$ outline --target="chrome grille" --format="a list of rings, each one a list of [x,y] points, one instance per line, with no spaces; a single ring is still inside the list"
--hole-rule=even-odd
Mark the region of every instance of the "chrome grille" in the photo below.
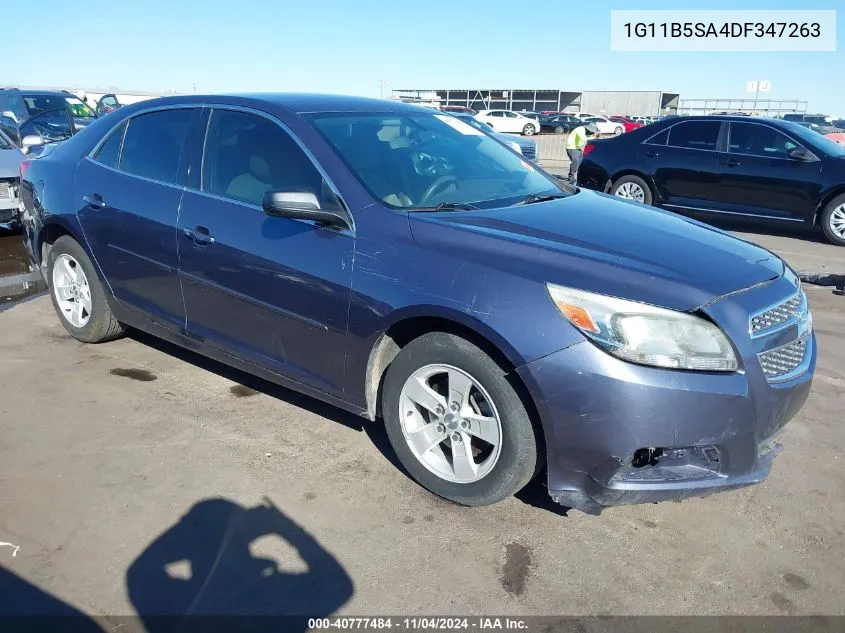
[[[800,367],[804,361],[810,334],[809,333],[790,343],[758,355],[759,362],[767,379],[771,380],[786,376]]]
[[[757,336],[765,333],[801,316],[804,312],[805,298],[803,291],[800,290],[796,295],[780,304],[766,311],[755,316],[751,320],[751,332],[752,336]]]
[[[0,182],[0,199],[9,199],[12,197],[11,192],[11,188],[8,182]]]

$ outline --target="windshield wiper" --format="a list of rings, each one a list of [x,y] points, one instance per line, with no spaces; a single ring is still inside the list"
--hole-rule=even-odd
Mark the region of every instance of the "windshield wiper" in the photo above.
[[[460,210],[476,210],[480,208],[476,206],[468,203],[442,202],[433,207],[423,207],[409,208],[408,211],[417,212],[434,212]]]
[[[522,200],[514,205],[515,206],[525,205],[530,204],[568,197],[568,194],[560,194],[555,193],[551,194],[530,194]]]

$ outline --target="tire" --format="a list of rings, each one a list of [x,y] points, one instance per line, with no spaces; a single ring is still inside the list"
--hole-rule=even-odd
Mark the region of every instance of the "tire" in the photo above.
[[[124,335],[126,328],[113,315],[107,301],[104,289],[90,260],[82,247],[70,236],[61,236],[55,243],[49,254],[47,270],[47,281],[52,302],[60,321],[67,331],[77,340],[88,343],[98,343],[113,340]],[[61,279],[66,282],[70,277],[65,273],[69,268],[73,270],[79,283],[76,293],[78,298],[67,300],[69,286],[65,283],[56,283]],[[84,309],[80,311],[82,315],[80,319],[75,319],[75,308],[77,304],[90,306],[90,310]],[[79,268],[83,274],[80,278]],[[68,304],[72,308],[68,312]]]
[[[653,201],[653,195],[651,190],[647,183],[639,176],[631,175],[627,175],[620,178],[613,183],[610,190],[611,194],[622,198],[637,201],[647,205],[651,205]],[[636,196],[625,194],[636,192],[637,188],[642,192],[642,199]]]
[[[821,215],[820,220],[826,239],[833,244],[839,246],[845,246],[845,194],[838,196],[828,203]]]
[[[531,124],[526,124],[523,129],[522,131],[523,135],[530,136],[535,134],[536,130],[535,126]]]
[[[561,134],[565,133],[566,129],[562,126],[557,126],[556,128],[555,126],[554,132],[557,134]]]
[[[617,136],[621,135],[624,131],[624,128],[620,126],[621,127],[616,127],[614,131],[614,135]]]
[[[540,469],[542,461],[538,441],[540,437],[521,398],[506,377],[506,371],[481,349],[466,339],[443,332],[432,332],[413,340],[404,347],[389,366],[383,387],[382,410],[387,433],[396,455],[411,476],[421,485],[436,495],[466,506],[489,505],[510,497],[524,487]],[[459,383],[450,379],[453,372],[474,382],[472,388],[460,391],[469,395],[462,403],[472,402],[471,408],[489,396],[491,407],[477,410],[488,422],[495,419],[498,423],[498,451],[475,436],[481,428],[476,421],[473,431],[462,432],[466,410],[458,406],[458,415],[450,420],[449,399],[456,400],[461,396],[443,398],[431,391],[447,407],[441,416],[435,416],[406,398],[405,385],[414,385],[420,372],[435,371],[432,381],[441,378],[435,367],[449,367],[448,386],[440,382],[440,393],[458,393],[449,389]],[[406,425],[414,424],[433,431],[438,423],[448,424],[443,440],[438,443],[430,442],[431,448],[423,453],[434,463],[444,468],[428,465],[414,451],[406,435],[412,434],[399,417],[405,413]],[[478,479],[460,482],[454,479],[459,473],[452,451],[455,446],[481,451],[470,459],[478,459]],[[456,444],[453,438],[456,434],[464,438]]]

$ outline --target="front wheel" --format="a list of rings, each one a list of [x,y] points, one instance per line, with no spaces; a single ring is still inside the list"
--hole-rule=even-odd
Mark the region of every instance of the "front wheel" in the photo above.
[[[624,128],[620,126],[621,127],[616,127],[614,131],[614,135],[617,136],[621,135],[624,131]]]
[[[506,372],[487,354],[468,340],[448,333],[432,332],[417,338],[402,349],[389,367],[383,389],[382,408],[387,434],[399,460],[416,481],[433,493],[463,505],[480,506],[495,503],[513,495],[528,483],[538,469],[538,436],[523,401],[506,377]]]
[[[73,337],[83,342],[92,343],[104,342],[122,336],[125,332],[125,328],[113,315],[106,299],[106,295],[90,260],[82,247],[70,236],[61,236],[55,243],[49,253],[47,281],[49,285],[52,302],[62,324]]]
[[[840,195],[833,200],[827,205],[822,213],[821,222],[824,233],[830,243],[840,246],[845,246],[845,195]]]
[[[628,175],[620,178],[614,182],[610,190],[611,194],[627,200],[631,200],[645,204],[651,205],[653,198],[652,193],[648,185],[642,178],[632,175]]]
[[[557,126],[556,128],[555,126],[554,132],[557,134],[561,134],[565,133],[565,128],[562,126]]]
[[[522,135],[530,136],[535,134],[536,130],[535,126],[531,124],[526,124],[523,129],[522,133],[524,134]]]

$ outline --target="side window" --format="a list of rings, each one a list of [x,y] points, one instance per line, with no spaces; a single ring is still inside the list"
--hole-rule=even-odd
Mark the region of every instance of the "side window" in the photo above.
[[[94,158],[96,161],[113,168],[117,167],[120,150],[123,139],[126,123],[124,122],[114,131],[100,148]]]
[[[119,165],[120,169],[128,173],[168,183],[175,183],[177,179],[180,155],[193,110],[185,108],[159,111],[141,115],[131,119],[128,124]]]
[[[257,115],[236,111],[214,110],[211,116],[206,139],[202,178],[202,191],[261,206],[264,194],[268,191],[308,191],[316,194],[324,206],[337,204],[336,200],[317,169],[289,134],[275,123]]]
[[[721,123],[718,121],[690,121],[677,124],[671,128],[668,141],[669,145],[674,147],[705,150],[716,150]]]
[[[493,111],[489,113],[489,116],[497,117],[502,118],[504,115],[504,113],[500,111]]]
[[[517,116],[515,113],[508,111],[506,111],[503,113],[505,117],[510,118],[517,118]]]
[[[787,159],[790,151],[799,146],[786,136],[770,127],[748,123],[732,123],[730,131],[729,152],[736,154]]]
[[[670,128],[667,128],[662,131],[646,140],[645,143],[655,145],[666,145],[669,137]]]

